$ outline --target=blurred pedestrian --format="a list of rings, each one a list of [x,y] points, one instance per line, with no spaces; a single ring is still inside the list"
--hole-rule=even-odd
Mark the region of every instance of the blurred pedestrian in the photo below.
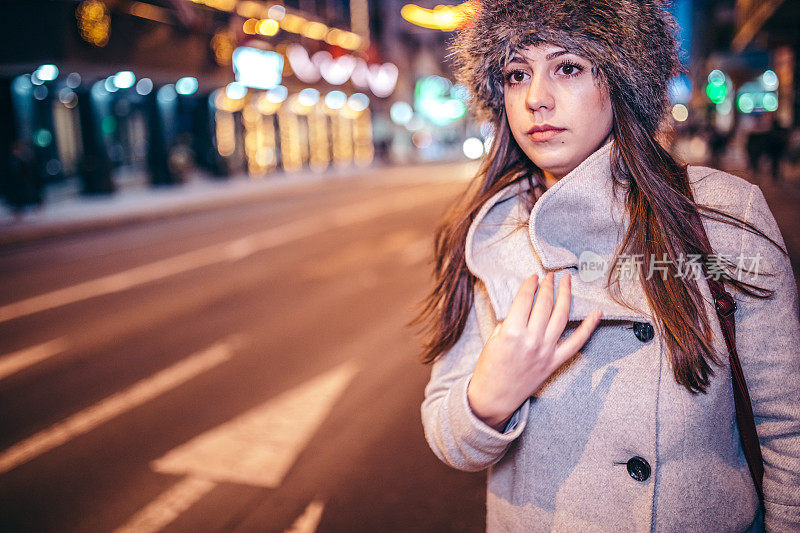
[[[728,133],[719,131],[717,128],[712,126],[710,130],[709,138],[708,142],[711,155],[710,165],[715,168],[721,166],[721,160],[726,152],[730,137]]]
[[[434,286],[413,323],[425,324],[424,362],[433,364],[420,409],[426,440],[436,456],[449,466],[466,471],[487,470],[487,531],[763,531],[800,531],[800,326],[797,289],[781,233],[759,187],[723,171],[678,163],[655,139],[669,109],[667,82],[680,70],[675,23],[659,1],[597,0],[590,2],[485,0],[457,35],[453,45],[457,79],[471,89],[479,115],[494,125],[492,150],[473,181],[436,231]],[[749,420],[746,400],[735,408],[733,397],[744,398],[743,381],[731,379],[737,349],[756,421]],[[769,277],[752,273],[752,263],[725,261],[736,255],[757,258]]]
[[[6,200],[17,218],[22,215],[26,209],[32,206],[41,206],[43,199],[43,179],[38,167],[32,146],[23,139],[18,139],[12,145],[9,163],[9,177],[7,181]]]
[[[771,127],[764,135],[764,152],[768,155],[770,162],[771,175],[773,182],[779,182],[781,175],[781,164],[787,153],[789,134],[789,130],[783,126],[775,113],[771,114]]]
[[[759,170],[759,166],[761,158],[765,151],[765,145],[766,137],[764,132],[755,130],[749,132],[747,136],[746,147],[748,162],[748,169],[754,177],[757,177]]]

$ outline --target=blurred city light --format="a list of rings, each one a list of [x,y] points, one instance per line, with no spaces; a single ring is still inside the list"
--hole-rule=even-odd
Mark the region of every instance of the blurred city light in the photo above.
[[[444,31],[453,31],[462,25],[474,11],[477,7],[476,2],[471,0],[455,6],[438,5],[432,9],[423,8],[414,4],[407,4],[401,8],[401,16],[409,22],[422,27]]]
[[[80,86],[82,80],[80,74],[76,72],[72,72],[67,76],[66,83],[67,87],[74,89]]]
[[[46,98],[48,94],[48,88],[42,85],[34,88],[33,95],[34,93],[34,98],[37,100],[42,101]]]
[[[198,80],[194,77],[183,77],[178,80],[175,85],[175,89],[178,94],[183,95],[191,95],[195,93],[198,89],[199,85]]]
[[[120,71],[112,77],[113,83],[118,89],[127,89],[133,87],[136,81],[136,77],[133,72],[129,71]]]
[[[771,70],[767,70],[762,74],[761,79],[762,84],[765,90],[770,91],[774,91],[778,89],[779,83],[778,77],[775,72]]]
[[[275,20],[267,18],[262,20],[257,23],[256,28],[257,33],[266,36],[273,36],[277,34],[280,28],[278,22]]]
[[[744,93],[738,96],[737,102],[737,106],[740,111],[744,113],[750,113],[754,110],[754,105],[753,96],[748,93]]]
[[[247,95],[248,89],[244,85],[238,82],[230,82],[226,87],[225,91],[225,95],[229,98],[236,100],[243,98]]]
[[[167,104],[177,99],[177,93],[175,89],[175,85],[171,84],[168,84],[163,86],[157,91],[156,98],[158,102],[162,104]]]
[[[688,108],[683,104],[675,104],[672,108],[671,113],[674,119],[678,122],[683,122],[687,120],[689,115]]]
[[[266,97],[270,102],[278,104],[286,100],[288,95],[288,91],[286,87],[282,85],[280,85],[267,91]]]
[[[258,29],[259,19],[254,18],[246,19],[243,25],[243,31],[245,34],[252,35],[258,33]]]
[[[283,56],[277,52],[260,50],[252,47],[237,47],[233,53],[232,60],[236,81],[243,86],[260,89],[269,89],[280,84],[282,80],[283,62]]]
[[[298,102],[302,105],[307,107],[315,105],[318,102],[320,94],[319,91],[313,88],[306,88],[301,90],[298,96]]]
[[[325,98],[325,105],[329,108],[335,110],[342,109],[340,108],[344,107],[347,101],[347,97],[345,93],[341,91],[335,90],[328,93]]]
[[[407,125],[413,116],[413,110],[410,104],[402,101],[398,101],[393,104],[390,109],[390,117],[397,125]]]
[[[277,4],[270,7],[268,11],[268,17],[273,19],[279,21],[283,19],[286,13],[285,8],[281,5]]]
[[[450,81],[440,76],[429,76],[418,80],[415,89],[415,101],[414,106],[416,111],[436,125],[443,126],[463,117],[466,112],[466,105],[464,101],[453,97],[453,87]],[[455,94],[461,95],[464,93],[456,88]]]
[[[148,78],[142,78],[137,82],[136,87],[136,92],[140,95],[144,96],[149,94],[153,89],[153,82]]]
[[[708,82],[706,86],[706,94],[711,101],[716,104],[722,103],[728,97],[728,87],[727,76],[721,71],[715,68],[707,77]]]
[[[47,129],[42,128],[38,130],[34,133],[34,143],[38,146],[42,148],[46,147],[50,145],[52,141],[52,133]]]
[[[113,93],[119,90],[119,88],[116,84],[114,77],[115,76],[110,76],[104,80],[104,87],[107,92],[112,93]]]
[[[361,93],[355,93],[349,97],[347,104],[350,109],[357,112],[365,110],[369,105],[369,98],[365,94]]]
[[[34,73],[40,80],[47,81],[52,81],[57,78],[59,73],[59,69],[55,65],[49,64],[39,66]]]
[[[763,95],[762,100],[762,105],[766,111],[770,112],[778,110],[778,99],[776,94],[772,92],[768,92]]]
[[[465,156],[471,159],[479,159],[484,153],[484,146],[483,142],[479,139],[475,137],[470,137],[465,140],[462,145],[462,149]]]

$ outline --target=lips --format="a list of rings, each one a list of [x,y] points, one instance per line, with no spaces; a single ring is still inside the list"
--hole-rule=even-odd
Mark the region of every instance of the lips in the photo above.
[[[546,124],[540,125],[535,125],[530,128],[527,132],[529,134],[545,131],[552,130],[557,130],[562,131],[565,129]]]
[[[534,126],[528,130],[527,134],[530,139],[536,142],[540,142],[549,141],[564,131],[564,128],[559,128],[545,124],[544,125]]]

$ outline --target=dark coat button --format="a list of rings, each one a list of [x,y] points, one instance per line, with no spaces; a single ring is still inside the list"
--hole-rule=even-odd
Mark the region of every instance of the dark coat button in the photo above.
[[[654,328],[650,323],[646,322],[634,322],[633,325],[634,333],[637,339],[643,342],[648,342],[653,339],[654,335]]]
[[[630,476],[637,481],[644,481],[649,478],[651,471],[650,465],[643,457],[636,456],[627,461],[627,469]]]

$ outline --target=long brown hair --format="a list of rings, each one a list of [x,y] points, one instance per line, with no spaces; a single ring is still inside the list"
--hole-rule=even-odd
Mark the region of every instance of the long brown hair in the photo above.
[[[607,280],[612,300],[631,308],[621,300],[618,284],[613,280],[620,254],[642,254],[644,261],[638,268],[648,272],[651,257],[668,258],[671,266],[680,255],[699,254],[707,267],[715,260],[712,249],[702,246],[700,216],[721,221],[760,235],[786,254],[780,245],[751,224],[715,208],[695,203],[691,192],[686,165],[678,163],[637,119],[629,104],[612,91],[610,95],[614,118],[612,129],[614,141],[611,152],[611,171],[615,186],[627,188],[626,205],[631,223],[611,263]],[[434,286],[418,306],[419,312],[407,325],[422,325],[423,346],[419,359],[424,364],[432,363],[454,345],[463,332],[473,300],[472,289],[476,279],[465,264],[465,246],[468,229],[483,204],[504,187],[521,180],[528,180],[529,188],[523,199],[530,207],[545,189],[542,171],[524,154],[511,134],[505,113],[503,109],[496,123],[492,148],[471,183],[449,208],[434,234]],[[711,364],[722,365],[713,349],[709,319],[704,310],[703,300],[696,279],[670,276],[650,276],[642,281],[642,287],[660,330],[664,333],[676,382],[693,394],[705,391],[714,372]],[[721,281],[752,297],[770,298],[774,291],[741,281],[726,270],[736,266],[723,259],[724,269],[719,277]]]

